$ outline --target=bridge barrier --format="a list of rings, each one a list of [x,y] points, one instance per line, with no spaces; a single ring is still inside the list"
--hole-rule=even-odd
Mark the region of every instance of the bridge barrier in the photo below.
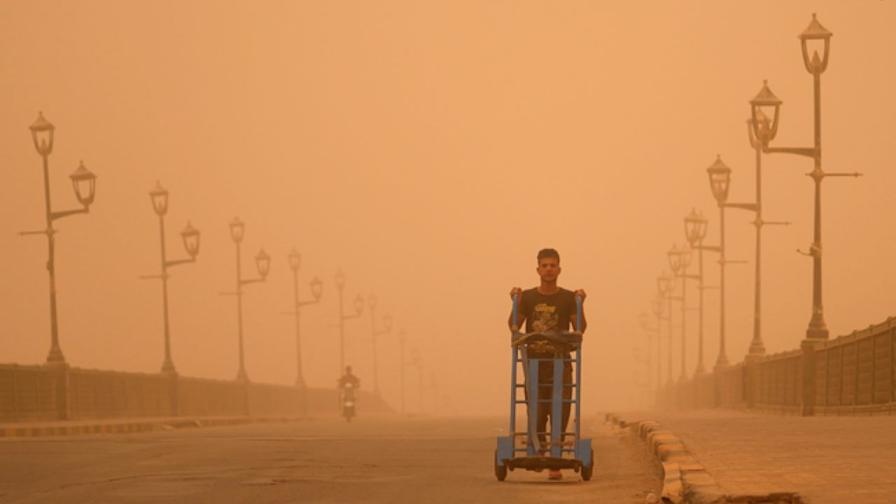
[[[8,422],[187,416],[273,416],[294,417],[334,415],[338,413],[338,393],[336,389],[328,389],[198,378],[158,373],[139,373],[86,369],[54,365],[34,365],[0,364],[0,423]],[[377,396],[362,390],[359,405],[366,413],[391,413],[389,406]]]
[[[734,365],[717,368],[712,372],[670,385],[658,391],[656,403],[659,407],[685,409],[714,407],[743,408],[807,415],[829,415],[891,413],[896,412],[896,319],[891,317],[882,323],[834,339],[820,341],[804,340],[799,349],[748,359]]]

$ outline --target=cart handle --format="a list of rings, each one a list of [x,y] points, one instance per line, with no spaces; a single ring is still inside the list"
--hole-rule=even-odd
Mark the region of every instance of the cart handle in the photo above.
[[[512,337],[511,344],[514,347],[533,341],[545,340],[554,343],[576,347],[580,345],[582,341],[582,333],[573,331],[560,331],[558,332],[539,332],[525,333],[515,332]]]

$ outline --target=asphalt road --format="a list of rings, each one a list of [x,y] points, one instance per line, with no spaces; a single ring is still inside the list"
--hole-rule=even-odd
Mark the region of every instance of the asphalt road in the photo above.
[[[274,503],[515,502],[582,502],[643,503],[648,492],[660,493],[660,470],[638,442],[596,420],[583,423],[593,440],[597,464],[592,481],[583,483],[573,471],[564,471],[564,481],[547,481],[545,473],[513,471],[505,482],[496,482],[491,464],[496,437],[506,425],[503,419],[360,419],[352,423],[320,420],[224,427],[181,429],[155,433],[11,439],[0,440],[0,503]]]

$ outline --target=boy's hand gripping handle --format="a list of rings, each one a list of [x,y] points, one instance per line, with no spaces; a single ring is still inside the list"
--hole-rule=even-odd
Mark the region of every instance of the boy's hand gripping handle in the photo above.
[[[582,332],[583,320],[583,298],[580,294],[575,296],[576,302],[577,313],[576,318],[576,328],[575,328],[577,332]]]
[[[512,332],[519,332],[519,307],[521,300],[521,293],[519,292],[513,296],[512,307]]]

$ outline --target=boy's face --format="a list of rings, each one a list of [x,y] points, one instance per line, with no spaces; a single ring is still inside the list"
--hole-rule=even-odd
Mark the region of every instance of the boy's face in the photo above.
[[[553,257],[546,257],[538,260],[538,265],[536,270],[542,281],[549,282],[556,282],[557,278],[561,271],[558,259]]]

